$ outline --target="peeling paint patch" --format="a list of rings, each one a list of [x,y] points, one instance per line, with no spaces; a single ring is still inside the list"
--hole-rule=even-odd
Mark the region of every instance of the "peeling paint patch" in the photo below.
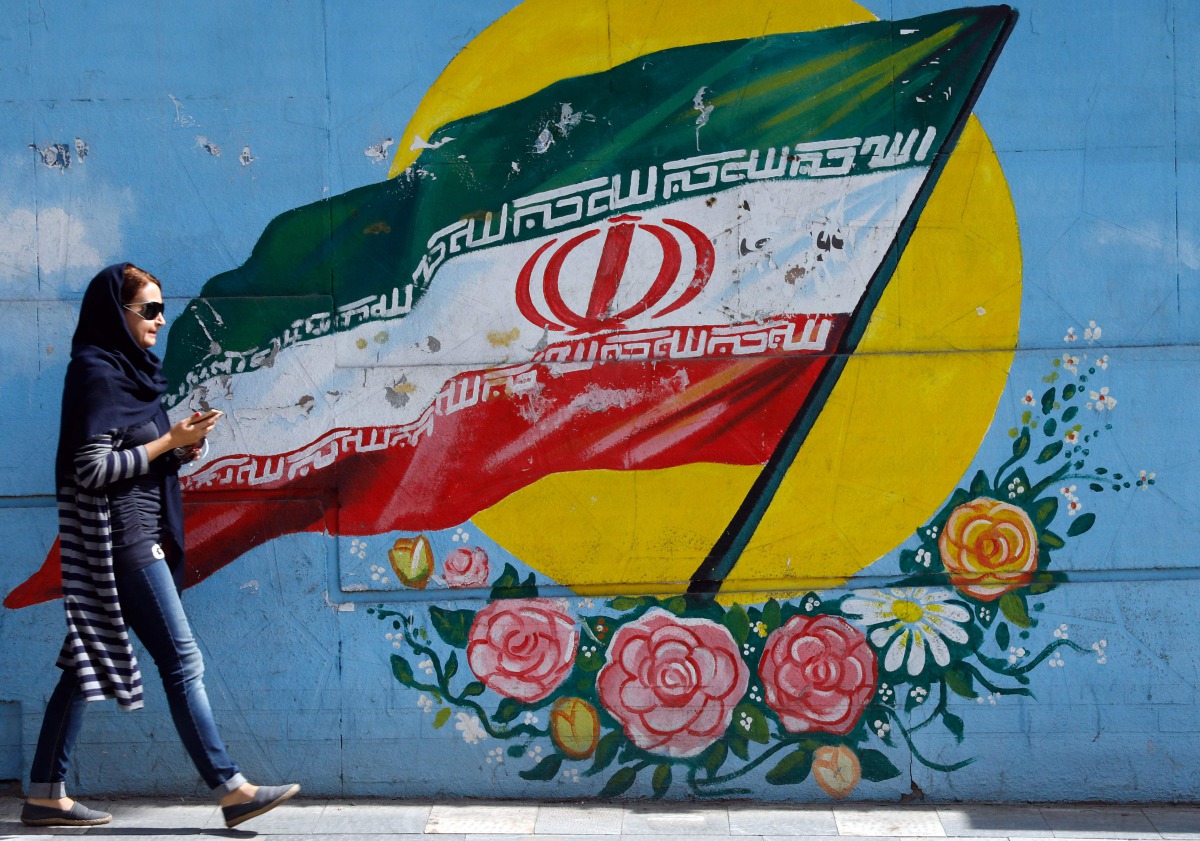
[[[247,166],[255,160],[257,159],[252,156],[249,145],[245,145],[239,156],[239,161],[243,167]]]
[[[698,90],[693,99],[693,109],[700,113],[696,120],[696,150],[700,151],[700,140],[699,142],[700,129],[705,126],[708,122],[714,109],[713,105],[704,103],[704,94],[709,89],[705,86]]]
[[[239,589],[244,590],[250,590],[254,593],[259,592],[260,585],[257,580],[251,580],[241,585]]]
[[[181,101],[171,94],[167,94],[175,107],[175,117],[174,122],[179,125],[185,127],[189,127],[195,125],[196,121],[192,116],[183,112]]]
[[[77,162],[82,163],[89,153],[90,149],[87,143],[80,138],[76,137],[74,140],[75,155]]]
[[[37,153],[42,163],[48,168],[57,169],[64,173],[70,168],[72,161],[70,148],[67,144],[53,143],[43,147],[30,143],[28,147]]]
[[[575,111],[570,103],[562,103],[561,108],[560,117],[555,126],[560,134],[565,138],[569,135],[570,131],[579,125],[582,121],[586,120],[594,123],[595,117],[589,113],[583,112]]]
[[[393,138],[389,137],[377,143],[368,146],[364,151],[364,155],[370,159],[375,164],[380,164],[386,162],[388,155],[388,150],[395,142]]]
[[[976,312],[978,316],[983,316],[987,314],[986,309],[982,306],[976,307]]]
[[[426,342],[429,351],[435,353],[440,351],[441,347],[441,342],[436,337],[428,336]]]
[[[402,408],[407,405],[410,399],[411,395],[415,393],[417,389],[415,384],[410,383],[404,374],[398,380],[385,390],[384,394],[387,401],[393,408]]]
[[[520,332],[519,328],[514,328],[508,331],[491,331],[487,333],[487,340],[492,346],[499,347],[506,347],[510,345],[519,338]]]
[[[207,137],[198,135],[196,138],[196,146],[204,149],[210,156],[219,157],[221,154],[220,148],[216,144],[211,142]]]
[[[424,149],[436,149],[454,140],[456,138],[448,136],[434,142],[428,142],[418,134],[416,134],[410,146],[410,151],[414,151]]]
[[[392,229],[385,222],[379,221],[369,225],[362,230],[364,234],[373,236],[383,234],[390,233]]]
[[[536,154],[544,154],[554,144],[554,139],[550,130],[549,123],[540,132],[534,144],[533,151]]]

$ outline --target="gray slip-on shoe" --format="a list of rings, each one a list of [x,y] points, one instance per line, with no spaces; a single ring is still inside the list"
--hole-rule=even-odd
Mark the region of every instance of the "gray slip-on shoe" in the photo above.
[[[281,804],[299,792],[300,784],[288,784],[281,786],[259,786],[255,796],[250,802],[222,807],[226,827],[231,828],[243,822],[263,814]]]
[[[106,824],[112,820],[111,814],[87,808],[77,801],[67,810],[33,804],[28,802],[24,803],[20,818],[21,822],[28,826],[92,826]]]

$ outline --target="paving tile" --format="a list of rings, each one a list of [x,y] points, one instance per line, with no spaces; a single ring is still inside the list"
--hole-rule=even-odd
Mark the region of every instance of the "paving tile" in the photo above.
[[[292,799],[269,812],[238,825],[233,831],[275,835],[289,834],[296,835],[312,835],[327,803],[322,800],[310,800]],[[224,821],[222,812],[219,808],[204,828],[208,830],[215,829],[224,829]]]
[[[685,837],[699,835],[729,835],[729,822],[727,809],[700,808],[680,805],[655,807],[637,806],[629,808],[625,813],[621,834],[627,836],[644,835],[676,835]]]
[[[549,804],[539,806],[535,829],[537,835],[621,835],[625,810],[619,807],[597,806],[582,804]]]
[[[936,811],[932,809],[892,808],[886,809],[843,807],[834,807],[834,814],[840,835],[922,837],[945,837],[945,832]]]
[[[425,831],[429,834],[455,833],[464,834],[533,834],[535,830],[538,806],[500,804],[488,805],[459,805],[439,804],[432,807]]]
[[[728,808],[729,834],[735,836],[757,835],[779,837],[838,835],[838,828],[832,808],[767,808],[732,806]]]
[[[950,807],[937,807],[937,812],[947,836],[970,837],[1053,837],[1053,832],[1037,807],[1014,805],[965,805]]]
[[[1171,839],[1171,841],[1200,841],[1200,807],[1172,806],[1144,806],[1142,810],[1156,830],[1160,833],[1163,839]]]
[[[539,832],[533,835],[511,834],[468,834],[463,837],[465,841],[596,841],[597,836],[593,834],[580,833],[570,834],[559,834],[555,833],[545,834]],[[443,837],[439,835],[439,841]],[[654,841],[658,841],[657,835]]]
[[[1139,807],[1043,807],[1039,810],[1057,838],[1098,839],[1119,839],[1131,841],[1138,839],[1161,839],[1160,834]]]
[[[428,805],[361,803],[330,802],[326,807],[317,822],[314,833],[318,835],[333,835],[344,836],[350,834],[424,834],[432,807]]]
[[[129,828],[194,829],[198,829],[208,826],[215,817],[219,818],[220,806],[215,803],[176,802],[172,803],[168,801],[159,803],[145,802],[116,801],[108,805],[107,809],[113,816],[113,822],[107,826],[115,830]]]

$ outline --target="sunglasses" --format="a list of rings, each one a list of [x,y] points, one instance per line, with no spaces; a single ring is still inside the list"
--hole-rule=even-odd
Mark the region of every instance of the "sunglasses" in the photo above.
[[[152,321],[156,319],[165,312],[165,306],[163,302],[155,301],[151,301],[138,304],[126,304],[121,306],[126,309],[139,315],[142,319]]]

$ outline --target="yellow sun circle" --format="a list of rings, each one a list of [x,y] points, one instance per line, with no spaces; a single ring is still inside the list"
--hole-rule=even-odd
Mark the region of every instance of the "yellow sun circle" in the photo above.
[[[864,335],[749,545],[722,590],[723,597],[747,601],[773,594],[835,586],[901,543],[934,512],[963,475],[991,421],[1014,354],[1021,296],[1021,256],[1014,208],[993,148],[976,118],[970,118]],[[679,593],[731,518],[760,468],[697,463],[663,470],[588,471],[554,474],[508,496],[473,519],[492,539],[549,577],[582,593]],[[427,140],[448,122],[524,98],[563,78],[597,73],[651,52],[678,46],[824,28],[874,19],[868,11],[848,0],[815,0],[801,4],[782,0],[671,0],[650,4],[637,0],[567,3],[556,0],[527,0],[472,40],[438,77],[406,129],[390,174],[398,174],[419,156],[418,136]]]

